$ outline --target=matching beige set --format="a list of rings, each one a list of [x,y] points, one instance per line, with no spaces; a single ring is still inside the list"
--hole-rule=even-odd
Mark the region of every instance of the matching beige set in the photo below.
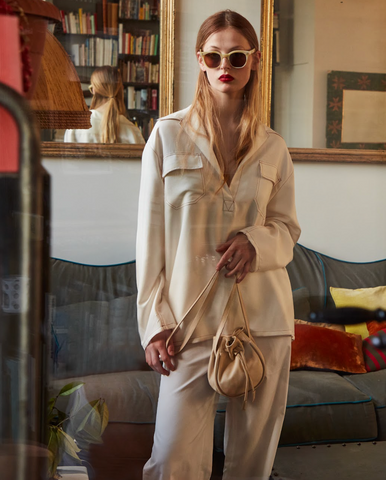
[[[240,163],[230,185],[224,183],[219,165],[208,141],[198,122],[193,119],[193,128],[182,127],[181,122],[189,110],[185,109],[158,121],[144,149],[139,203],[137,249],[136,254],[138,294],[138,320],[142,344],[145,349],[153,336],[165,329],[173,329],[190,308],[213,274],[221,255],[215,251],[217,247],[239,232],[245,233],[256,250],[256,258],[249,273],[240,286],[251,331],[270,366],[266,378],[258,389],[257,400],[243,411],[239,408],[240,399],[231,400],[227,411],[225,480],[267,479],[272,466],[285,409],[290,353],[290,341],[294,331],[292,291],[285,266],[292,260],[293,248],[300,234],[295,208],[293,166],[284,140],[269,128],[260,126],[253,148]],[[153,454],[145,468],[144,479],[182,480],[177,472],[184,472],[183,478],[208,480],[210,475],[216,395],[207,382],[206,373],[212,342],[235,279],[226,279],[222,270],[208,301],[209,307],[194,333],[190,343],[177,358],[178,368],[167,377],[162,377]],[[243,323],[239,304],[235,302],[226,326],[227,334]],[[181,342],[189,321],[189,316],[174,337],[177,344]],[[193,315],[200,306],[199,302],[189,315]],[[243,462],[244,473],[236,471]]]

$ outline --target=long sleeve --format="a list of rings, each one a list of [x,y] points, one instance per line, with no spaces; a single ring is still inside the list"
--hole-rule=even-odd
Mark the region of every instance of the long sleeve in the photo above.
[[[299,237],[301,230],[297,219],[295,205],[295,196],[294,177],[292,161],[286,149],[283,169],[281,173],[282,177],[274,187],[270,198],[266,208],[266,213],[264,225],[251,226],[241,230],[248,238],[256,250],[256,258],[252,266],[252,271],[267,271],[285,267],[292,260],[293,254],[293,248]]]
[[[160,162],[157,154],[151,146],[151,138],[143,151],[138,218],[136,257],[138,295],[137,306],[139,331],[143,347],[145,348],[153,336],[165,329],[174,328],[176,323],[164,293],[165,279],[165,236],[164,203],[164,185],[160,168]]]

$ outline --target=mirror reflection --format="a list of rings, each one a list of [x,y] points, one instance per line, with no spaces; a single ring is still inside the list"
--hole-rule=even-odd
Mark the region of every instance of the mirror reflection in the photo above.
[[[383,91],[382,106],[385,102],[386,76],[386,42],[384,31],[386,20],[386,3],[382,0],[372,0],[365,2],[358,0],[343,1],[339,0],[275,0],[272,102],[272,115],[271,124],[275,130],[282,134],[290,147],[337,148],[358,148],[385,149],[386,137],[386,126],[384,117],[378,111],[357,111],[363,108],[363,102],[356,104],[356,116],[350,117],[355,121],[354,132],[366,114],[369,120],[378,118],[383,122],[380,127],[383,132],[374,139],[374,135],[360,136],[361,140],[352,141],[352,137],[342,138],[342,121],[345,101],[343,91]],[[350,110],[346,110],[345,115],[347,121]],[[372,78],[372,74],[377,74],[378,78]]]
[[[98,66],[118,67],[123,87],[123,106],[120,113],[124,116],[137,128],[144,139],[148,138],[156,120],[160,115],[160,44],[161,0],[138,1],[126,0],[118,2],[87,0],[53,0],[52,2],[60,10],[62,22],[55,26],[54,34],[69,55],[75,67],[87,105],[91,107],[93,103],[89,87],[92,74]],[[92,113],[93,130],[87,134],[68,134],[65,141],[79,142],[85,138],[87,142],[104,143],[95,133],[95,124],[99,123],[97,113]],[[43,131],[43,140],[62,141],[65,132],[61,130]],[[142,143],[137,133],[133,136],[122,133],[122,143]]]

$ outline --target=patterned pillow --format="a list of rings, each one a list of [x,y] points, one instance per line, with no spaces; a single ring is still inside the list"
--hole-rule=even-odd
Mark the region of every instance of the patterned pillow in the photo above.
[[[366,369],[369,372],[380,370],[386,368],[386,349],[381,349],[374,346],[371,342],[371,338],[375,337],[379,337],[381,335],[386,335],[386,328],[377,332],[376,334],[366,338],[363,342],[363,351]]]

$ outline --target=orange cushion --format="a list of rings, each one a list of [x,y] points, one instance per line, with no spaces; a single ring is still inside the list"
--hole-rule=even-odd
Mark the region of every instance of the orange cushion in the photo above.
[[[310,369],[354,373],[366,373],[366,369],[362,349],[362,341],[361,336],[327,328],[320,327],[302,324],[295,324],[295,339],[292,343],[291,364],[291,370],[302,369]]]

